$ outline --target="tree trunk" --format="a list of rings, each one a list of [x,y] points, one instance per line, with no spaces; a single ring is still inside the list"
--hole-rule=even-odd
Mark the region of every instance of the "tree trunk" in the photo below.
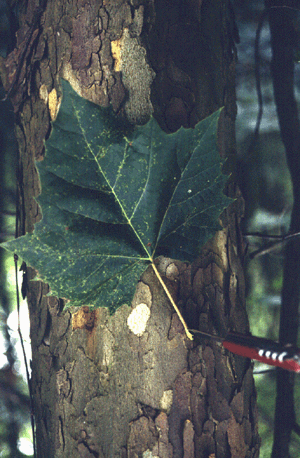
[[[272,8],[274,2],[266,0],[265,5],[270,8],[269,13],[269,22],[271,35],[272,55],[272,62],[271,67],[274,93],[282,141],[284,145],[293,188],[293,205],[289,230],[291,234],[300,232],[300,219],[299,215],[300,199],[300,184],[299,180],[300,166],[299,152],[300,144],[300,126],[297,103],[294,91],[295,54],[295,44],[299,39],[294,20],[293,9],[285,8],[285,2],[281,2],[282,5],[276,3],[277,8]],[[297,341],[299,322],[300,280],[300,242],[295,239],[286,245],[285,252],[281,306],[280,311],[280,323],[279,340],[282,345],[297,345]],[[272,458],[287,458],[291,456],[289,451],[292,432],[296,425],[296,416],[294,402],[294,396],[295,374],[282,370],[277,369],[276,380],[276,395],[274,435]]]
[[[28,283],[27,295],[30,313],[32,350],[32,385],[38,458],[91,457],[230,458],[257,457],[259,444],[255,392],[250,361],[227,353],[218,343],[198,345],[188,340],[162,289],[150,268],[143,274],[131,306],[126,303],[111,317],[105,307],[91,312],[87,307],[62,311],[63,300],[45,296],[48,286],[36,281]],[[1,64],[1,76],[12,101],[16,116],[16,129],[20,151],[18,174],[19,184],[19,235],[33,230],[35,222],[42,217],[35,198],[41,189],[33,160],[42,160],[45,140],[51,132],[50,120],[55,118],[61,97],[60,76],[68,80],[80,95],[102,106],[111,104],[117,115],[127,117],[134,125],[146,122],[152,112],[163,129],[170,133],[182,126],[192,126],[222,106],[225,106],[219,125],[219,148],[222,155],[228,157],[227,170],[234,172],[235,142],[235,24],[229,0],[169,0],[144,1],[108,0],[104,2],[50,1],[40,0],[40,9],[35,7],[35,1],[28,0],[27,9],[21,12],[16,48]],[[234,183],[233,174],[227,192],[238,199],[222,215],[222,229],[204,248],[202,255],[191,265],[162,258],[160,268],[190,327],[225,334],[228,330],[249,331],[245,309],[243,265],[243,245],[239,225],[243,212],[243,202]],[[132,307],[142,302],[152,309],[147,331],[140,337],[132,334],[126,323]],[[28,278],[34,278],[34,271],[28,267]]]

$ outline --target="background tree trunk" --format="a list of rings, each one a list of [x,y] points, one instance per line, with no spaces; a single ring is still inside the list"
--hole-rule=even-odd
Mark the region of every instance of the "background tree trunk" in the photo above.
[[[289,230],[291,234],[300,232],[300,217],[299,213],[300,201],[300,184],[299,180],[300,166],[299,152],[300,144],[300,127],[297,103],[295,96],[294,82],[295,62],[295,42],[299,40],[299,33],[296,28],[293,14],[294,9],[282,8],[274,8],[269,10],[269,22],[271,34],[272,56],[272,62],[271,66],[274,94],[280,128],[281,137],[284,145],[293,187],[293,205]],[[293,240],[285,246],[285,255],[281,304],[280,313],[280,325],[279,340],[282,345],[297,345],[298,328],[299,324],[300,276],[300,245],[299,240]],[[276,376],[277,393],[276,398],[273,448],[272,453],[272,458],[287,458],[291,456],[289,451],[292,432],[297,428],[294,396],[295,374],[278,369]],[[274,2],[265,1],[266,8],[274,6]],[[283,1],[281,6],[287,6]]]
[[[255,392],[250,361],[226,353],[219,344],[199,345],[187,340],[180,324],[152,271],[148,269],[139,281],[132,306],[144,301],[152,310],[146,333],[139,338],[126,327],[131,305],[125,304],[111,317],[105,308],[90,312],[87,308],[62,312],[63,300],[45,296],[48,287],[38,282],[29,282],[27,294],[30,312],[32,348],[32,389],[34,397],[38,457],[158,457],[162,458],[257,457],[259,444]],[[192,126],[221,106],[225,106],[219,125],[219,145],[221,154],[228,157],[227,169],[234,172],[235,141],[234,126],[236,112],[235,97],[235,24],[229,0],[172,0],[141,1],[109,0],[104,2],[50,1],[41,0],[37,9],[33,0],[28,0],[26,11],[21,11],[15,50],[1,64],[1,74],[5,88],[9,90],[16,115],[16,130],[20,149],[19,170],[19,235],[31,230],[42,215],[34,198],[41,190],[33,160],[42,160],[45,140],[51,132],[50,120],[55,118],[61,97],[60,77],[66,78],[80,95],[102,106],[111,104],[118,116],[125,116],[134,124],[146,123],[152,111],[163,129],[172,133],[181,126]],[[231,178],[228,194],[239,197],[222,216],[223,229],[204,247],[202,256],[191,265],[161,258],[160,268],[190,327],[225,334],[228,329],[248,332],[244,295],[243,246],[238,224],[243,212],[243,203]],[[34,278],[34,271],[28,267],[28,279]]]

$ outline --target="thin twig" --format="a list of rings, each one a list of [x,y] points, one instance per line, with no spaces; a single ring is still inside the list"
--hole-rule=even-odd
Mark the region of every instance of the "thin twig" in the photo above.
[[[275,373],[276,369],[275,367],[273,368],[259,370],[255,370],[253,371],[253,375],[259,375],[269,373],[273,373],[271,372]]]
[[[284,8],[299,11],[299,9],[284,5],[279,5],[277,6],[272,6],[263,10],[260,17],[256,32],[254,48],[255,77],[256,89],[257,96],[258,100],[258,112],[254,131],[252,139],[248,148],[248,153],[252,152],[255,146],[258,139],[260,127],[262,119],[263,113],[263,100],[261,87],[260,68],[260,59],[259,46],[261,33],[265,20],[271,9]]]
[[[276,240],[272,242],[262,247],[261,247],[249,254],[249,259],[251,260],[258,256],[263,255],[271,251],[277,247],[279,245],[290,240],[295,239],[300,237],[300,232],[296,232],[296,233],[284,235],[264,235],[257,233],[250,233],[243,235],[246,237],[251,236],[255,237],[259,237],[269,239],[274,239]]]

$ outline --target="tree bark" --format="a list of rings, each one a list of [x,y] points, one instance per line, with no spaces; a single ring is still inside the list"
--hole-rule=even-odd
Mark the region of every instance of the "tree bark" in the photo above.
[[[33,0],[28,0],[26,11],[21,12],[16,48],[1,64],[1,76],[15,108],[16,128],[20,151],[19,168],[19,235],[32,230],[42,214],[34,198],[41,190],[34,162],[44,157],[44,139],[48,137],[59,106],[61,94],[60,77],[66,78],[80,95],[102,106],[111,105],[118,116],[125,116],[134,124],[145,123],[152,113],[167,132],[173,132],[181,126],[190,127],[222,106],[224,110],[220,121],[218,138],[220,153],[228,158],[227,169],[233,173],[227,192],[237,199],[222,216],[222,230],[204,247],[202,255],[191,265],[161,258],[159,267],[189,326],[224,335],[229,329],[247,333],[248,323],[245,308],[243,265],[244,250],[239,224],[243,211],[243,202],[234,183],[235,133],[235,24],[229,0],[178,0],[134,1],[116,0],[81,2],[43,1],[37,10]],[[32,349],[32,385],[38,457],[119,457],[202,458],[257,457],[259,445],[255,390],[250,361],[227,353],[220,345],[187,341],[180,323],[150,268],[143,274],[132,303],[124,305],[111,317],[106,308],[91,311],[87,308],[62,310],[63,300],[46,296],[48,286],[36,281],[29,282],[27,294],[30,314]],[[150,307],[151,313],[146,332],[140,337],[131,333],[126,321],[133,306],[143,302]],[[34,278],[34,271],[28,267],[28,279]]]

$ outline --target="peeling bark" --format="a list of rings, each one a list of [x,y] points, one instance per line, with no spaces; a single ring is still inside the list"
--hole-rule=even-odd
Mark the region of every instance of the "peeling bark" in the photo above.
[[[16,130],[20,149],[19,170],[19,234],[33,230],[34,224],[42,216],[34,198],[41,190],[33,160],[43,159],[44,139],[48,137],[61,100],[60,77],[66,78],[80,95],[102,106],[111,105],[118,116],[127,117],[133,124],[145,122],[153,112],[164,130],[171,132],[182,126],[192,126],[221,106],[225,106],[219,127],[219,144],[221,155],[228,157],[227,167],[233,174],[227,193],[238,198],[222,216],[223,229],[204,247],[202,256],[191,265],[160,258],[159,267],[189,326],[223,334],[229,329],[247,333],[248,323],[245,309],[243,265],[243,244],[238,225],[243,213],[243,201],[234,183],[234,161],[235,149],[234,122],[236,113],[235,96],[235,26],[229,0],[200,1],[155,0],[143,1],[70,2],[48,1],[37,14],[34,0],[28,0],[26,12],[21,13],[16,49],[0,65],[1,76],[7,90],[13,85],[10,94],[16,115]],[[257,457],[259,444],[255,392],[250,362],[227,353],[220,345],[187,341],[180,323],[150,267],[142,276],[131,305],[124,305],[111,317],[106,308],[90,311],[86,308],[63,311],[63,300],[45,296],[49,288],[38,282],[30,282],[28,289],[33,357],[32,364],[32,385],[37,433],[38,457],[169,458]],[[144,327],[135,327],[128,318],[139,305],[138,313],[149,313]],[[33,269],[28,269],[29,279],[34,277]]]

